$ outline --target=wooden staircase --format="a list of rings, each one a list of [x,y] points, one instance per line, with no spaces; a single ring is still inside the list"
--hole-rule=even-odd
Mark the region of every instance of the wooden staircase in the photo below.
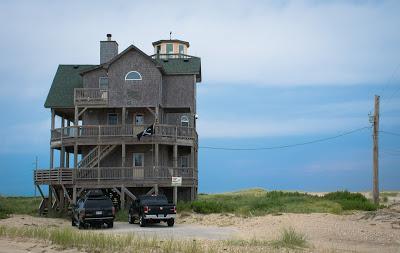
[[[42,216],[46,216],[48,213],[48,197],[44,198],[43,198],[39,206],[39,215]]]
[[[78,168],[92,168],[96,166],[99,162],[100,161],[114,150],[117,146],[118,145],[110,145],[104,146],[98,145],[89,152],[78,164]]]

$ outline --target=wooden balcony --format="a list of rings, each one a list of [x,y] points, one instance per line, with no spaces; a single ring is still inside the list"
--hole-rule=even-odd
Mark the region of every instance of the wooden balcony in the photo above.
[[[51,141],[54,142],[75,138],[99,140],[106,138],[115,137],[129,137],[136,140],[136,135],[144,130],[148,126],[126,125],[85,125],[81,126],[73,126],[55,129],[51,131]],[[173,140],[181,139],[188,140],[197,140],[197,134],[194,128],[188,127],[183,127],[172,125],[168,125],[156,124],[154,127],[154,132],[153,137],[158,137],[167,138]],[[151,138],[149,137],[143,137],[146,138]]]
[[[74,103],[75,105],[84,106],[103,106],[108,104],[109,94],[108,90],[104,89],[96,88],[75,88],[74,91]]]
[[[34,170],[34,183],[38,185],[44,184],[51,185],[58,185],[62,184],[67,185],[77,184],[81,185],[98,183],[107,184],[123,184],[127,185],[132,184],[146,185],[147,182],[150,185],[156,183],[167,185],[170,185],[172,177],[182,177],[183,181],[190,185],[197,180],[197,170],[192,167],[164,167],[160,166],[158,167],[101,167],[87,168],[71,169],[63,168],[47,170]]]
[[[34,173],[34,180],[35,184],[46,184],[50,185],[59,184],[72,184],[73,180],[73,171],[70,169],[65,169],[59,168],[61,169],[40,170],[35,170]]]

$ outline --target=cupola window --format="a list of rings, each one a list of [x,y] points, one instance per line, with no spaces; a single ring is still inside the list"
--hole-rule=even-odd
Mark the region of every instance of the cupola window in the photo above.
[[[125,80],[142,80],[142,77],[140,73],[136,71],[131,71],[127,73],[125,77]]]

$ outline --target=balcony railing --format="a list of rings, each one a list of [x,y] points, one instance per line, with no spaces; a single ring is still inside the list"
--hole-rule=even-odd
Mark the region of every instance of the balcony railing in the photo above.
[[[164,60],[173,59],[184,59],[197,58],[194,56],[183,54],[155,54],[150,56],[154,59],[160,59]]]
[[[35,170],[34,173],[34,182],[37,184],[72,184],[73,180],[73,172],[71,169],[59,168],[61,169],[40,170]]]
[[[74,104],[77,105],[107,105],[108,103],[109,93],[107,89],[91,88],[75,88],[74,91]]]
[[[136,180],[142,181],[151,180],[169,180],[173,177],[181,177],[184,179],[197,179],[197,170],[192,167],[160,167],[99,167],[89,168],[69,169],[63,168],[47,170],[34,170],[34,178],[35,184],[72,184],[75,182],[108,181],[129,180],[127,181]]]
[[[117,137],[136,137],[136,135],[144,130],[148,126],[126,125],[83,125],[81,126],[73,126],[55,129],[51,131],[51,141],[57,141],[63,139],[78,137],[86,138]],[[156,124],[154,127],[154,136],[184,139],[196,139],[197,134],[194,128],[188,127],[183,127],[172,125],[166,125]]]

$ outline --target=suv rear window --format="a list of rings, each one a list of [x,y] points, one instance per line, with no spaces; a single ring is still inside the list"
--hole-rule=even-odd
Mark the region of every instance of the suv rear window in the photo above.
[[[141,198],[141,203],[144,204],[150,205],[154,204],[158,204],[163,205],[168,204],[168,201],[166,197],[164,196],[146,196]]]
[[[112,206],[112,201],[110,199],[104,198],[100,198],[102,199],[87,199],[85,202],[84,207],[87,208],[111,208]]]

